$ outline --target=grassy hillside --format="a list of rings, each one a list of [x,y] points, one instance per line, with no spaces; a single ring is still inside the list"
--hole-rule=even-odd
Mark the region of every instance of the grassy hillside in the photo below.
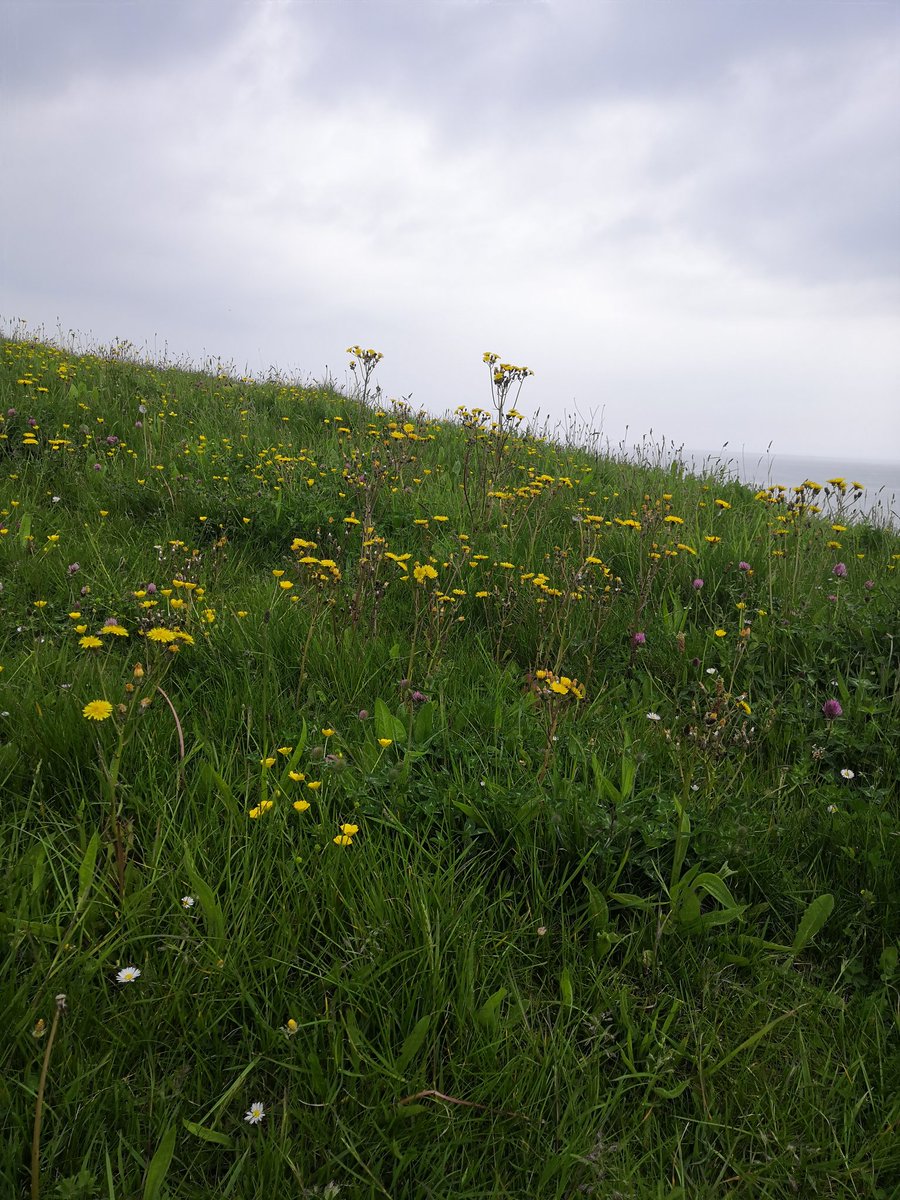
[[[421,1197],[892,1198],[900,1185],[898,1018],[898,537],[843,517],[854,481],[796,481],[757,495],[732,482],[610,460],[527,432],[525,372],[487,360],[492,410],[467,410],[441,423],[377,392],[377,355],[355,348],[356,395],[131,362],[120,352],[80,357],[24,340],[0,342],[0,924],[0,1176],[2,1196],[137,1198]]]

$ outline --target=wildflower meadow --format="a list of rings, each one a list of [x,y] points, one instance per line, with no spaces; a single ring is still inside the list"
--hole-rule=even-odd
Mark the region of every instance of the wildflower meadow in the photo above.
[[[865,480],[789,480],[755,494],[719,469],[692,474],[678,460],[624,458],[528,421],[528,370],[485,354],[483,407],[462,407],[440,420],[380,391],[377,350],[349,348],[350,387],[242,377],[231,369],[146,362],[126,344],[82,354],[21,335],[0,340],[0,1128],[0,1195],[38,1200],[276,1200],[280,1198],[746,1200],[900,1196],[898,809],[900,538],[889,522],[852,516]]]

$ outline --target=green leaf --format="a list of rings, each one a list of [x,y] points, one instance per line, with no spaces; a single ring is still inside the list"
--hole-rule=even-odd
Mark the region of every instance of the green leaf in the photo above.
[[[816,937],[830,916],[834,906],[834,896],[826,892],[813,900],[807,908],[800,922],[792,944],[792,949],[795,954],[800,952],[806,945]]]
[[[31,514],[26,512],[21,515],[18,537],[20,545],[23,549],[27,546],[30,534],[32,521]]]
[[[90,840],[79,868],[79,889],[76,907],[76,912],[80,912],[87,899],[93,880],[100,843],[100,836],[99,831],[95,831]]]
[[[560,977],[560,985],[561,1003],[564,1008],[571,1008],[573,1004],[573,987],[571,973],[567,967],[562,970]]]
[[[416,714],[414,724],[414,738],[417,744],[425,742],[432,736],[434,723],[435,707],[434,702],[429,701],[422,704]]]
[[[419,1019],[404,1041],[401,1051],[394,1065],[397,1072],[402,1074],[423,1045],[431,1024],[431,1015],[426,1015]]]
[[[212,889],[198,874],[189,849],[185,846],[184,861],[187,874],[190,881],[192,890],[200,904],[211,942],[218,951],[224,949],[225,939],[225,923],[221,908]]]
[[[149,1165],[146,1176],[143,1194],[143,1200],[159,1200],[163,1184],[174,1154],[177,1132],[177,1127],[173,1124],[164,1134]]]
[[[221,775],[206,761],[200,764],[200,776],[210,789],[216,792],[232,816],[236,818],[240,816],[240,810],[230,787]]]
[[[499,1014],[500,1006],[507,994],[507,988],[501,987],[488,998],[475,1014],[477,1023],[485,1028],[495,1028],[499,1022]]]
[[[778,1025],[796,1014],[800,1008],[796,1008],[772,1020],[741,1043],[716,1064],[706,1069],[706,1078],[710,1077],[725,1066],[740,1053],[755,1046],[762,1038]]]
[[[404,743],[406,739],[406,726],[391,713],[386,703],[379,698],[375,702],[375,720],[376,734],[378,738],[386,738],[398,743]]]
[[[234,1145],[233,1139],[229,1136],[223,1133],[190,1121],[183,1119],[183,1125],[188,1132],[204,1141],[232,1149]]]

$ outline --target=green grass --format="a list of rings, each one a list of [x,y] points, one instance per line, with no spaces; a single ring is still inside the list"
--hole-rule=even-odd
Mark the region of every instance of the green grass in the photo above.
[[[844,517],[854,488],[833,484],[756,495],[733,481],[651,461],[636,465],[531,434],[508,409],[523,376],[499,369],[494,412],[438,421],[367,389],[366,395],[128,361],[119,351],[77,356],[38,342],[0,341],[0,837],[0,1012],[0,1192],[11,1197],[201,1200],[206,1197],[669,1198],[895,1197],[900,1187],[898,1015],[898,536],[889,528]],[[113,706],[102,721],[82,715],[94,700]],[[242,1119],[256,1100],[266,1109],[258,1126]],[[99,633],[113,619],[125,635]]]

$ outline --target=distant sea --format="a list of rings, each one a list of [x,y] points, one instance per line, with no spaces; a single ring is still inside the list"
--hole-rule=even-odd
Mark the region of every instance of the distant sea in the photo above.
[[[847,459],[840,456],[802,456],[765,452],[755,453],[744,450],[731,453],[726,448],[713,454],[684,453],[684,458],[699,467],[704,464],[720,464],[732,476],[749,485],[760,486],[783,484],[789,489],[808,480],[824,485],[829,478],[844,478],[849,488],[843,500],[842,510],[846,515],[868,516],[879,523],[900,525],[900,461],[868,461]],[[849,485],[853,481],[866,485],[863,494],[855,503]],[[833,511],[840,499],[839,491],[827,500],[829,511]],[[817,496],[817,502],[825,506],[826,501],[823,492]]]

